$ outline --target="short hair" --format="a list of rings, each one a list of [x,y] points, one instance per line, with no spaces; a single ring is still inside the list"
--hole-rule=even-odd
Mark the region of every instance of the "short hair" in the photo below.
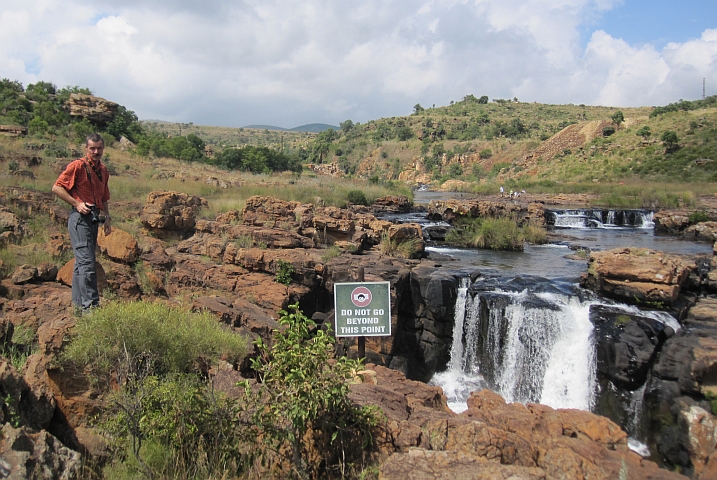
[[[90,134],[86,137],[86,141],[85,145],[86,147],[88,146],[90,141],[95,142],[93,143],[101,142],[103,142],[102,143],[104,147],[104,142],[105,143],[103,138],[99,133],[95,132],[95,133]]]

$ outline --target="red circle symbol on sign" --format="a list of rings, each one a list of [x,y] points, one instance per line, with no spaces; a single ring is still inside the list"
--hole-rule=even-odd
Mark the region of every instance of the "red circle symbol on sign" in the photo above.
[[[351,294],[351,300],[354,305],[358,307],[366,307],[371,303],[372,297],[371,291],[365,287],[361,286],[354,289]]]

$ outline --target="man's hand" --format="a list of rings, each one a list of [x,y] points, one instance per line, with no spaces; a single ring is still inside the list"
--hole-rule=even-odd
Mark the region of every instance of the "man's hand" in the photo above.
[[[112,230],[111,225],[111,219],[110,217],[106,217],[105,219],[104,226],[104,235],[107,236],[111,233]]]

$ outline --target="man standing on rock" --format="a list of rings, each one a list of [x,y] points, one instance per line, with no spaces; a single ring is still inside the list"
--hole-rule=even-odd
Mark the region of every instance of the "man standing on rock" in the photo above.
[[[75,262],[72,281],[72,301],[76,309],[81,309],[83,313],[99,305],[99,295],[97,283],[95,251],[100,223],[104,223],[104,234],[109,235],[111,231],[111,220],[108,208],[110,195],[108,187],[108,170],[101,161],[104,150],[104,141],[98,133],[87,136],[86,143],[85,156],[70,163],[60,175],[52,188],[52,193],[73,207],[68,220],[68,230],[75,257]],[[100,216],[100,211],[104,212],[104,217]]]

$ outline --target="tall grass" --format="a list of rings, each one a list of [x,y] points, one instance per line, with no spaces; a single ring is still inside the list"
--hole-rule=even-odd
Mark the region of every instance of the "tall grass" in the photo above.
[[[543,227],[532,225],[520,227],[514,219],[504,217],[502,218],[485,218],[459,219],[454,227],[448,233],[446,237],[446,243],[467,247],[472,247],[497,250],[503,250],[522,251],[524,242],[538,244],[547,243],[547,233]]]
[[[112,302],[79,319],[73,332],[73,337],[65,352],[64,359],[75,364],[90,366],[97,379],[108,379],[111,372],[119,368],[125,368],[131,371],[148,362],[154,365],[153,371],[160,373],[181,373],[197,371],[198,362],[212,362],[221,357],[231,362],[239,362],[247,354],[247,342],[245,338],[221,328],[217,319],[209,313],[195,313],[157,303],[143,302]]]

